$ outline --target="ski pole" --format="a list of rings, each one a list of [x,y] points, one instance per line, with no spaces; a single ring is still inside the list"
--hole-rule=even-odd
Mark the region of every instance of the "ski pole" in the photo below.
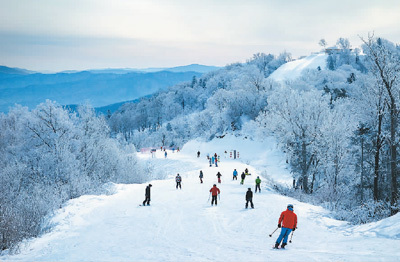
[[[211,196],[211,192],[210,191],[209,197],[207,201],[208,204],[209,201]]]
[[[292,243],[292,240],[294,232],[293,230],[290,238],[289,243]]]
[[[269,235],[271,238],[273,234],[277,231],[279,227],[278,227],[270,234]]]

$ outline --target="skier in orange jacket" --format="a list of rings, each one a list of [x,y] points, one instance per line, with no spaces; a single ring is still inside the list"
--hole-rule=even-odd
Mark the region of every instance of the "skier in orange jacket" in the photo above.
[[[287,206],[287,210],[282,212],[278,221],[278,227],[281,228],[281,232],[275,244],[275,248],[279,248],[279,245],[283,239],[283,241],[281,247],[281,248],[285,248],[290,233],[296,229],[297,225],[297,216],[294,212],[292,203]]]

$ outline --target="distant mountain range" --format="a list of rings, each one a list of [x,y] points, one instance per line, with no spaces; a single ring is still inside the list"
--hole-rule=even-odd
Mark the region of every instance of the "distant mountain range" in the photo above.
[[[170,68],[132,69],[105,69],[91,70],[76,72],[71,71],[51,74],[44,74],[23,69],[0,66],[0,112],[7,112],[12,105],[19,104],[32,108],[48,99],[50,99],[62,105],[77,105],[88,102],[94,107],[106,107],[114,108],[116,105],[125,101],[131,101],[154,93],[160,90],[164,90],[169,87],[185,81],[191,81],[194,77],[200,77],[203,73],[218,69],[218,67],[205,66],[201,65],[190,65],[186,66]]]
[[[190,65],[182,66],[167,68],[155,68],[133,69],[128,68],[118,69],[98,69],[88,70],[89,72],[96,73],[107,73],[124,74],[132,72],[143,72],[147,73],[152,72],[158,72],[163,71],[174,72],[178,73],[179,72],[191,72],[206,73],[212,71],[217,70],[221,67],[209,66],[202,65],[196,64],[192,64]]]
[[[24,69],[16,68],[12,68],[4,66],[0,66],[0,74],[7,74],[24,75],[33,73],[37,73],[36,72]]]

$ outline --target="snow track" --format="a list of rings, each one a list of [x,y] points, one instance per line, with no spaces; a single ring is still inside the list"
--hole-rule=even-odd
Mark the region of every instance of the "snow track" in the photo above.
[[[116,194],[109,196],[85,196],[71,201],[53,217],[54,228],[48,233],[39,238],[28,241],[22,246],[20,254],[12,256],[2,256],[0,260],[33,261],[399,261],[400,253],[400,240],[393,238],[370,236],[360,227],[352,227],[343,222],[329,218],[329,212],[319,207],[299,202],[293,199],[276,194],[262,182],[262,193],[254,193],[253,201],[256,209],[245,209],[245,194],[249,186],[254,191],[254,179],[265,170],[276,181],[281,180],[290,182],[290,173],[282,168],[283,157],[280,161],[278,155],[271,145],[260,145],[256,142],[245,141],[245,145],[250,148],[247,153],[245,148],[240,149],[243,156],[241,161],[222,159],[218,167],[209,167],[203,152],[201,158],[195,157],[198,147],[205,145],[192,142],[179,153],[169,153],[166,159],[160,154],[152,160],[149,156],[141,156],[153,162],[156,170],[166,172],[171,176],[167,179],[151,181],[152,186],[151,206],[138,206],[144,199],[145,185],[116,185]],[[278,217],[288,203],[292,203],[299,218],[298,229],[294,233],[293,242],[287,246],[287,250],[271,250],[280,230],[271,237],[267,236],[276,228]],[[210,153],[216,152],[222,155],[221,150],[224,146],[229,149],[233,142],[240,148],[242,142],[236,138],[228,138],[226,144],[221,141],[207,144]],[[221,190],[221,197],[218,201],[218,206],[210,207],[209,190],[215,182]],[[240,179],[232,181],[232,172],[235,167],[240,174],[247,166],[253,175],[246,177],[245,185],[240,185]],[[174,177],[179,172],[182,177],[182,189],[176,189]],[[201,185],[198,177],[200,168],[204,173],[204,183]],[[219,170],[222,175],[222,184],[217,184],[216,174]],[[378,225],[374,225],[374,231],[378,230]],[[267,159],[262,161],[257,156]]]

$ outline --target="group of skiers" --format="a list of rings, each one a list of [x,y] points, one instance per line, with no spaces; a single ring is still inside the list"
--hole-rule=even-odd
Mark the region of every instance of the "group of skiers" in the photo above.
[[[297,227],[297,216],[294,212],[294,208],[292,204],[289,204],[286,210],[282,212],[278,220],[278,228],[274,232],[279,228],[281,228],[280,234],[273,248],[277,249],[282,248],[284,249],[287,244],[288,239],[289,235],[295,231]],[[211,198],[211,205],[217,205],[219,196],[221,192],[215,183],[209,191]],[[253,193],[250,187],[248,189],[245,196],[246,201],[245,206],[246,210],[250,202],[250,207],[254,209],[253,197]],[[145,190],[145,199],[143,202],[143,206],[150,205],[150,190],[152,186],[150,183]],[[216,167],[219,160],[219,156],[215,153],[211,158],[207,155],[210,165],[215,163]],[[261,194],[261,180],[259,176],[255,180],[255,194],[258,190]],[[181,189],[182,178],[178,173],[175,178],[176,185],[176,189]],[[242,172],[241,176],[241,180],[240,184],[243,185],[246,177],[251,175],[246,167],[245,172]],[[238,175],[238,171],[234,168],[233,175],[233,180],[237,180]],[[218,171],[216,175],[218,179],[218,183],[221,183],[222,174]],[[204,175],[202,170],[200,170],[200,183],[204,183],[203,182]],[[197,157],[200,157],[200,151],[197,152]],[[167,157],[166,153],[165,151],[165,157]],[[273,235],[271,233],[270,237]]]
[[[210,168],[214,163],[216,168],[217,166],[218,168],[218,162],[220,162],[220,156],[216,153],[210,157],[209,153],[208,155],[207,153],[207,159],[209,163]],[[198,153],[198,158],[200,155],[198,151]]]
[[[161,147],[161,151],[164,151],[164,157],[167,158],[168,154],[165,147]],[[178,152],[180,152],[180,148],[178,146],[176,150]],[[175,148],[170,149],[172,150],[172,153],[175,153]]]

